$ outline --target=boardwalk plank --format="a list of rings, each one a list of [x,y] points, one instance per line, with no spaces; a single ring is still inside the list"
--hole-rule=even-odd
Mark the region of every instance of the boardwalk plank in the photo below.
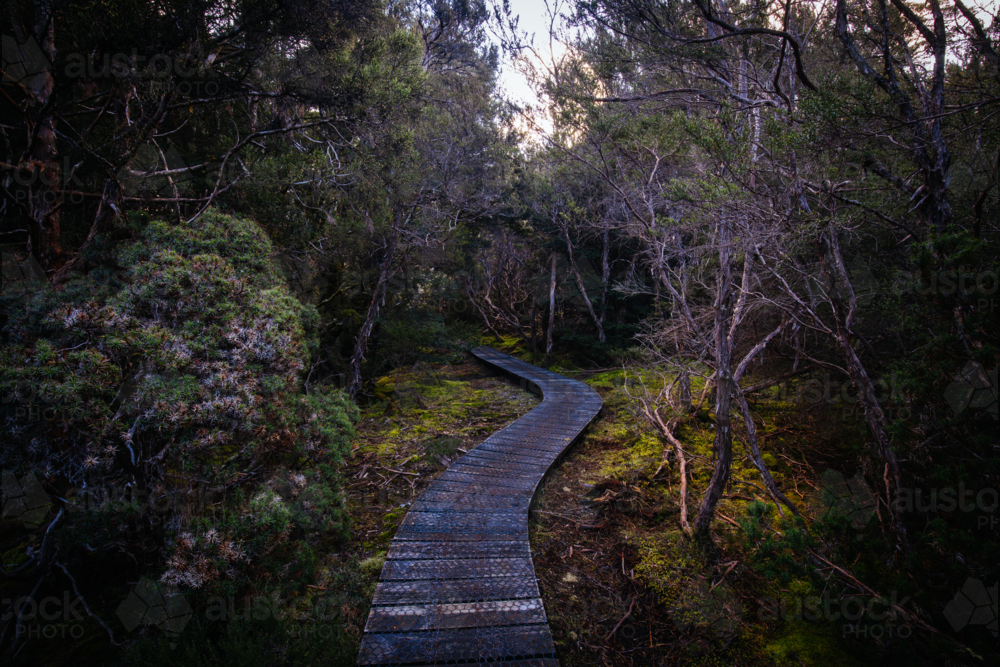
[[[602,399],[588,386],[488,348],[477,348],[472,355],[523,387],[544,397],[535,409],[494,434],[452,464],[412,505],[389,548],[364,634],[357,664],[431,667],[441,664],[471,663],[509,667],[559,667],[534,573],[527,534],[528,510],[533,495],[544,474],[601,409]]]

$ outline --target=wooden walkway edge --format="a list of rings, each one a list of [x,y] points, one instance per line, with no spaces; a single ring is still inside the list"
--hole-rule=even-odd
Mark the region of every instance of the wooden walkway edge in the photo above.
[[[603,402],[595,391],[583,383],[537,367],[490,348],[480,347],[471,352],[477,359],[544,398],[532,411],[495,433],[450,466],[414,502],[391,543],[373,599],[358,658],[358,665],[429,666],[433,665],[502,663],[506,667],[556,667],[558,663],[533,567],[528,540],[528,512],[534,493],[547,471],[600,411]]]

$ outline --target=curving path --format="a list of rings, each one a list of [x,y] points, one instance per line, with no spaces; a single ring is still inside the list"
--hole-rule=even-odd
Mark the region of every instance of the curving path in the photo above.
[[[450,466],[413,503],[390,546],[373,599],[358,659],[358,665],[425,665],[502,662],[505,667],[554,667],[558,665],[530,554],[528,539],[528,510],[535,490],[545,473],[602,408],[602,400],[595,391],[583,383],[537,367],[489,348],[480,347],[471,352],[481,361],[518,381],[525,389],[544,395],[539,406],[493,435]]]

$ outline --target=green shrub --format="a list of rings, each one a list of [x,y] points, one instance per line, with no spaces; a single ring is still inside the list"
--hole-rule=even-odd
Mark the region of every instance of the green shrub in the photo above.
[[[0,418],[10,425],[0,455],[0,467],[19,473],[32,469],[54,496],[70,498],[83,486],[96,491],[82,512],[75,512],[62,534],[78,545],[123,539],[138,553],[165,553],[170,562],[163,581],[196,588],[225,579],[230,586],[294,530],[345,532],[336,467],[349,451],[358,410],[341,390],[313,385],[307,395],[301,377],[316,347],[319,318],[315,309],[294,297],[271,261],[272,245],[257,223],[211,211],[188,224],[131,221],[115,234],[129,234],[125,242],[102,237],[88,256],[92,271],[72,277],[63,287],[19,282],[0,292],[0,305],[9,315],[0,356],[0,396]],[[157,526],[144,519],[147,510],[136,496],[116,491],[127,484],[161,498],[188,495],[194,483],[227,491],[210,505],[172,506]],[[327,466],[322,474],[312,471],[298,478],[316,481],[316,488],[282,495],[273,488],[275,471]],[[59,549],[70,559],[71,543],[63,542]]]

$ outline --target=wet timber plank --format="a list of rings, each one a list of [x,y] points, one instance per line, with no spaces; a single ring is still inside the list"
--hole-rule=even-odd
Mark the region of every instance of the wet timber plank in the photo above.
[[[536,488],[549,468],[601,410],[602,400],[589,386],[490,349],[482,347],[471,352],[479,360],[544,399],[535,409],[498,431],[461,458],[431,484],[410,508],[389,548],[363,637],[357,664],[424,667],[465,662],[508,667],[559,667],[539,592],[528,545],[528,509]]]

